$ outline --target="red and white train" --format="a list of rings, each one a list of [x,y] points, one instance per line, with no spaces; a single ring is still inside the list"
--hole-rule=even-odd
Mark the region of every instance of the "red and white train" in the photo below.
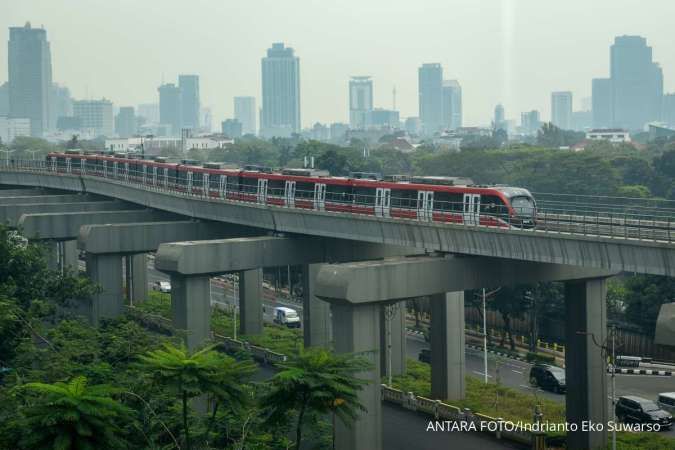
[[[533,228],[536,224],[536,203],[530,192],[523,188],[500,186],[475,186],[469,179],[453,177],[418,177],[396,176],[383,179],[376,174],[355,173],[348,177],[329,176],[328,172],[311,169],[285,169],[277,171],[257,166],[234,168],[217,163],[206,163],[199,165],[196,161],[184,160],[179,163],[169,162],[164,158],[143,159],[124,154],[85,153],[78,151],[67,151],[63,153],[49,153],[46,163],[48,170],[60,173],[69,173],[102,177],[164,188],[208,197],[301,209],[370,215],[382,217],[497,227]]]

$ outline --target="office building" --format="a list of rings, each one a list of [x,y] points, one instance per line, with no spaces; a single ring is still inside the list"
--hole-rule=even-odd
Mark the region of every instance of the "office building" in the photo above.
[[[6,82],[0,85],[0,116],[9,116],[9,84]]]
[[[200,113],[200,122],[201,126],[200,129],[202,133],[210,134],[212,131],[212,112],[210,107],[202,107]]]
[[[50,113],[49,130],[55,130],[57,122],[59,117],[68,117],[73,116],[73,101],[71,97],[69,89],[56,83],[53,83],[50,92]]]
[[[130,106],[125,107],[120,107],[119,111],[115,118],[115,131],[118,137],[123,138],[127,138],[133,136],[137,133],[135,109]]]
[[[145,118],[147,123],[154,124],[159,124],[160,122],[159,103],[149,103],[147,104],[139,104],[137,110],[137,116]]]
[[[607,128],[611,127],[613,120],[612,84],[611,79],[607,78],[597,78],[592,80],[592,126],[595,128]]]
[[[429,136],[444,129],[443,119],[443,71],[441,65],[436,62],[431,64],[423,64],[418,70],[419,117],[421,122],[423,132]]]
[[[31,136],[31,127],[29,119],[10,118],[6,116],[0,116],[0,143],[5,144],[10,144],[16,137]]]
[[[454,130],[462,127],[462,90],[460,85],[457,80],[444,80],[442,86],[442,105],[443,125],[445,129]]]
[[[221,123],[221,130],[224,135],[230,138],[238,138],[242,136],[243,124],[237,119],[227,119]]]
[[[73,102],[73,110],[74,116],[80,120],[80,129],[88,132],[95,136],[101,136],[112,137],[114,127],[113,112],[113,104],[108,100],[102,99],[100,100],[82,100]]]
[[[662,121],[666,124],[672,128],[675,128],[675,93],[665,94],[663,100]]]
[[[369,125],[370,112],[373,110],[373,84],[370,76],[354,76],[349,82],[349,121],[351,129],[366,129]]]
[[[180,91],[181,101],[181,128],[191,129],[197,131],[200,127],[200,104],[199,77],[196,75],[179,75],[178,80],[178,87]]]
[[[280,136],[287,137],[294,133],[299,133],[301,128],[300,97],[300,79],[299,58],[294,55],[294,50],[289,47],[285,47],[283,43],[275,43],[267,51],[267,56],[261,59],[262,79],[262,100],[261,123],[261,134],[266,137]]]
[[[537,110],[530,111],[521,113],[521,130],[523,134],[530,135],[536,135],[541,126],[540,114]]]
[[[404,123],[404,127],[407,133],[414,136],[418,135],[421,131],[421,122],[419,117],[407,117]]]
[[[582,111],[576,111],[572,113],[572,130],[577,131],[584,131],[593,127],[593,116],[592,111],[588,110]]]
[[[505,110],[502,104],[497,104],[494,109],[493,128],[496,130],[507,130],[507,124],[505,118]]]
[[[31,135],[35,137],[41,137],[48,127],[50,118],[50,109],[49,104],[52,81],[52,73],[50,48],[45,28],[33,29],[29,22],[23,27],[10,27],[10,33],[8,58],[9,78],[9,115],[13,118],[25,118],[30,119],[31,129]]]
[[[660,119],[663,93],[663,75],[660,66],[652,61],[652,48],[647,45],[645,38],[638,36],[620,36],[615,38],[610,53],[610,71],[612,95],[613,117],[613,127],[631,130],[643,130],[646,124]]]
[[[551,93],[551,122],[557,127],[564,130],[568,130],[572,129],[573,96],[572,92],[566,91],[561,91]]]
[[[347,133],[349,129],[349,125],[345,123],[332,123],[330,126],[330,137],[331,141],[340,143],[344,141]]]
[[[371,127],[378,128],[387,128],[396,129],[400,128],[399,111],[392,110],[379,108],[376,108],[369,112],[369,117],[368,121]]]
[[[244,135],[248,134],[255,135],[257,131],[256,114],[256,104],[255,97],[249,96],[241,96],[237,97],[234,97],[234,118],[240,122],[242,127],[242,134]]]
[[[158,89],[159,95],[159,123],[170,126],[172,136],[179,136],[181,132],[182,119],[182,112],[181,99],[182,101],[181,91],[179,87],[172,83],[171,83],[161,85]]]

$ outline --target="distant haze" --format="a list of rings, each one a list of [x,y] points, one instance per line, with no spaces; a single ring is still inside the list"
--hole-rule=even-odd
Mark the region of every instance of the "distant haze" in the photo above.
[[[425,62],[441,62],[445,79],[457,79],[463,87],[464,125],[488,125],[497,102],[504,104],[507,119],[519,118],[520,111],[538,109],[546,121],[550,116],[550,95],[552,91],[573,91],[575,109],[579,109],[583,98],[591,95],[591,78],[609,75],[609,47],[616,35],[635,34],[646,37],[664,71],[664,92],[675,92],[675,2],[666,0],[433,0],[411,1],[389,0],[344,0],[335,2],[315,0],[142,0],[0,0],[0,83],[6,81],[8,27],[31,22],[33,27],[45,26],[51,44],[54,81],[67,85],[75,98],[109,98],[117,107],[158,101],[157,88],[162,81],[175,82],[179,73],[200,75],[201,105],[213,107],[214,125],[233,114],[233,96],[250,95],[260,99],[260,60],[272,42],[283,42],[294,48],[300,59],[301,106],[303,126],[319,122],[348,122],[348,80],[351,75],[372,75],[375,107],[392,108],[392,87],[397,89],[397,105],[402,117],[417,116],[417,67]]]

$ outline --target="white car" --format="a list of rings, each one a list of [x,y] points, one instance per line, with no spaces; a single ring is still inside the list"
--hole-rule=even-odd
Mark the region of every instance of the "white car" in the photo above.
[[[290,328],[300,328],[301,322],[297,312],[294,309],[286,307],[276,307],[274,310],[274,322],[281,325],[284,325]]]
[[[171,291],[171,286],[170,282],[166,281],[156,281],[153,286],[153,290],[158,291],[164,293],[170,293]]]

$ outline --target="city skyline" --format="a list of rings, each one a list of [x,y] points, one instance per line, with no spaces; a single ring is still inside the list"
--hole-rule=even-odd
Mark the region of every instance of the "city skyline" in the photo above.
[[[645,36],[664,72],[664,92],[674,92],[675,55],[668,35],[667,10],[675,11],[675,5],[659,4],[661,14],[655,18],[644,9],[621,2],[632,14],[616,14],[601,1],[587,7],[589,13],[602,10],[607,24],[586,29],[589,19],[570,15],[559,5],[539,5],[529,1],[521,2],[505,1],[479,18],[476,11],[460,7],[468,2],[455,2],[457,16],[449,19],[440,36],[444,44],[430,39],[429,29],[413,37],[415,31],[427,28],[413,7],[394,4],[384,17],[368,16],[380,2],[374,1],[360,9],[359,17],[330,7],[330,12],[368,25],[365,30],[380,30],[385,21],[392,25],[406,23],[409,31],[397,35],[401,44],[390,47],[391,32],[384,30],[373,38],[357,42],[356,37],[364,37],[364,31],[349,29],[349,33],[338,33],[334,26],[345,21],[326,19],[325,33],[317,36],[304,27],[288,31],[318,6],[299,2],[306,14],[290,18],[290,23],[273,24],[267,15],[261,19],[266,27],[224,52],[228,65],[213,55],[223,54],[220,38],[240,34],[252,23],[252,8],[266,2],[253,2],[238,12],[213,4],[199,33],[183,37],[162,22],[168,16],[179,23],[194,17],[192,11],[184,11],[172,2],[165,2],[160,10],[152,10],[159,17],[143,29],[152,28],[153,33],[144,33],[140,42],[132,36],[120,36],[114,23],[121,20],[133,22],[152,9],[147,5],[135,5],[140,17],[122,17],[115,7],[105,6],[96,11],[76,12],[81,27],[74,31],[56,12],[56,8],[30,0],[19,2],[11,0],[0,6],[0,23],[8,40],[8,26],[22,26],[29,19],[35,27],[46,26],[51,46],[55,81],[69,87],[75,99],[107,97],[117,106],[156,102],[156,90],[163,80],[175,80],[180,73],[194,73],[200,76],[201,103],[212,107],[216,121],[234,116],[231,98],[238,96],[261,98],[259,57],[272,42],[283,42],[292,47],[303,61],[301,76],[303,128],[315,123],[346,122],[348,118],[348,100],[344,95],[344,84],[351,76],[366,73],[374,77],[374,98],[382,99],[380,106],[390,108],[390,92],[395,84],[397,91],[397,107],[403,118],[417,115],[417,67],[428,61],[438,61],[443,65],[445,78],[459,80],[464,92],[464,123],[474,125],[489,125],[494,107],[501,102],[509,112],[507,119],[516,119],[520,111],[536,109],[548,120],[550,95],[553,91],[573,91],[576,102],[591,95],[591,79],[605,76],[610,71],[607,50],[616,35],[631,34]],[[576,21],[582,30],[575,45],[554,35],[558,25],[547,28],[529,19],[526,27],[518,27],[527,13],[531,19],[555,13]],[[465,23],[484,19],[490,26],[473,39]],[[212,21],[222,20],[226,13],[231,29],[208,30]],[[431,1],[427,9],[441,13],[443,5]],[[7,58],[0,58],[0,73],[7,74]],[[86,66],[77,63],[83,53],[88,57]],[[107,48],[105,54],[91,50],[103,46]],[[270,4],[267,11],[271,13],[280,6]],[[90,39],[80,39],[89,31],[93,32]],[[428,18],[434,24],[439,24],[439,18]],[[492,2],[481,1],[477,9]],[[123,67],[112,72],[108,67]],[[106,46],[114,38],[115,45]]]

